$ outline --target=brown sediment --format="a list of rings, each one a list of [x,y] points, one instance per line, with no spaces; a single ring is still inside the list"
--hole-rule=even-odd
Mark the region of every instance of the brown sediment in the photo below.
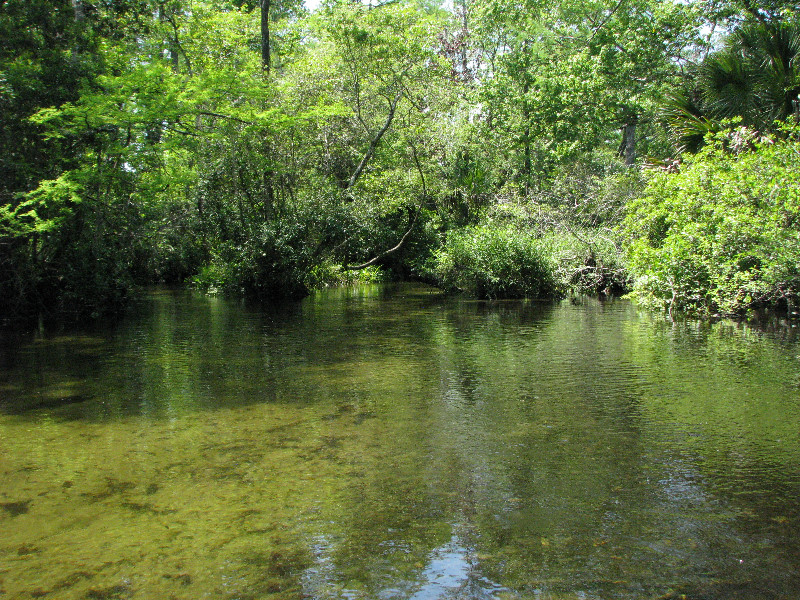
[[[0,508],[4,510],[13,517],[15,517],[29,512],[29,507],[32,501],[31,499],[22,501],[6,502],[0,503]]]

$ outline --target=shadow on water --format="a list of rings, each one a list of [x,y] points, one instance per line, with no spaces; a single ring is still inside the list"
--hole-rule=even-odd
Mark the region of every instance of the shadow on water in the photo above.
[[[48,411],[50,418],[100,420],[141,415],[157,418],[182,412],[223,408],[265,402],[315,403],[319,397],[313,370],[349,368],[355,363],[417,352],[430,336],[430,317],[443,312],[449,301],[435,288],[402,284],[326,289],[299,303],[277,306],[256,304],[177,290],[158,290],[148,296],[149,302],[140,301],[120,323],[104,328],[97,326],[89,332],[61,333],[9,344],[2,353],[0,413],[36,419],[38,411]],[[454,318],[471,320],[475,315],[518,323],[545,318],[552,305],[520,302],[462,302]]]

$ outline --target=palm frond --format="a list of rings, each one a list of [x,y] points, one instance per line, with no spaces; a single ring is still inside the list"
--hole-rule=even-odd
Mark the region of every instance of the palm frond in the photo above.
[[[716,118],[725,119],[740,116],[746,121],[751,122],[757,112],[757,105],[755,93],[757,85],[757,76],[749,66],[744,56],[733,48],[710,56],[703,64],[700,73],[700,84],[703,100],[708,112]]]
[[[704,145],[706,135],[711,132],[718,131],[720,127],[718,122],[705,116],[700,106],[684,94],[676,93],[667,99],[660,113],[660,120],[666,124],[676,148],[679,153],[687,152],[695,153]]]
[[[775,22],[750,24],[737,30],[734,39],[746,57],[747,68],[754,74],[754,98],[759,107],[762,124],[768,129],[774,120],[784,120],[795,111],[794,104],[800,91],[800,22]]]

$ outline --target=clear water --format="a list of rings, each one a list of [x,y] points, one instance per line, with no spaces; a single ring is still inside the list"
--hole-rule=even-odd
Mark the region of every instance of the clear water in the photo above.
[[[134,316],[109,329],[4,342],[0,355],[0,599],[414,599],[794,599],[800,597],[800,345],[791,324],[768,331],[732,324],[667,323],[624,302],[486,303],[447,300],[429,288],[402,286],[330,291],[283,310],[258,309],[186,292],[155,292]]]

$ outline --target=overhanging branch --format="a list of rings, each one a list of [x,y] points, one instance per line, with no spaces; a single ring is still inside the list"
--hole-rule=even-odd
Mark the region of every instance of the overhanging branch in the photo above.
[[[412,219],[407,230],[401,238],[397,245],[383,252],[366,262],[359,265],[352,266],[344,265],[344,270],[362,270],[374,264],[403,247],[407,239],[413,230],[423,204],[427,197],[427,192],[424,174],[420,164],[416,149],[413,143],[409,142],[412,151],[412,155],[416,167],[420,175],[422,187],[422,192],[420,202],[416,208]]]

